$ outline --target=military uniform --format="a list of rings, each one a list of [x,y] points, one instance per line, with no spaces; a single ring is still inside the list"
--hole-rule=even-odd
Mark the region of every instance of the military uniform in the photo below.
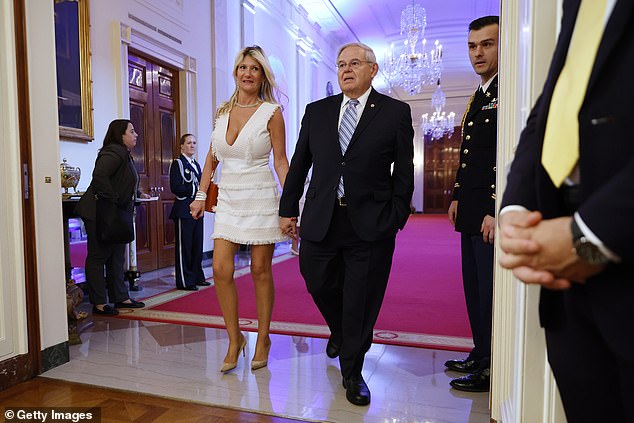
[[[193,200],[198,189],[201,172],[198,162],[192,162],[182,154],[173,161],[170,167],[170,189],[176,197],[169,217],[175,222],[175,276],[177,289],[195,289],[196,285],[206,285],[205,278],[202,267],[203,230],[204,226],[202,218],[196,220],[191,216],[189,206]]]
[[[498,77],[496,75],[484,94],[480,89],[473,95],[463,119],[462,130],[462,141],[460,155],[460,161],[453,192],[453,200],[458,200],[458,212],[456,220],[456,231],[473,235],[481,234],[481,224],[485,215],[495,216],[496,152],[497,146],[497,83]]]
[[[456,176],[452,199],[458,201],[455,230],[461,233],[462,272],[466,303],[475,346],[468,359],[479,361],[481,370],[489,367],[491,350],[491,339],[493,280],[493,267],[494,263],[493,244],[484,243],[481,229],[483,220],[486,215],[495,216],[495,192],[497,136],[497,105],[498,77],[495,76],[484,93],[479,87],[471,99],[462,123],[462,140],[459,167]]]

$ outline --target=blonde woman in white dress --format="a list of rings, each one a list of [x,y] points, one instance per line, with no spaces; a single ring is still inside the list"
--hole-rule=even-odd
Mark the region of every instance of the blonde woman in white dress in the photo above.
[[[288,240],[279,227],[278,209],[279,197],[278,186],[269,163],[270,152],[273,151],[273,166],[282,187],[289,167],[285,149],[285,129],[283,117],[275,94],[281,94],[277,88],[269,61],[259,46],[246,47],[238,53],[233,71],[236,87],[230,99],[220,106],[216,116],[211,147],[206,159],[197,196],[190,206],[192,215],[196,218],[203,216],[205,195],[211,179],[212,161],[216,158],[220,163],[219,195],[214,224],[214,249],[212,265],[216,290],[229,338],[229,346],[220,371],[227,372],[236,368],[240,354],[244,355],[246,339],[239,329],[237,290],[234,281],[234,257],[241,244],[251,245],[251,273],[255,287],[258,322],[258,335],[251,367],[253,371],[266,366],[271,345],[269,330],[274,299],[274,287],[272,273],[272,260],[275,243]]]

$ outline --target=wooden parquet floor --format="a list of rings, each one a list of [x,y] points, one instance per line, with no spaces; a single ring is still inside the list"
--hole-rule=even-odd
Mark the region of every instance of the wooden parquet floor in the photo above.
[[[129,422],[148,423],[152,422],[167,423],[231,423],[281,423],[300,422],[296,420],[230,409],[186,402],[131,392],[103,388],[80,384],[37,377],[0,392],[0,410],[9,407],[101,407],[101,423]]]

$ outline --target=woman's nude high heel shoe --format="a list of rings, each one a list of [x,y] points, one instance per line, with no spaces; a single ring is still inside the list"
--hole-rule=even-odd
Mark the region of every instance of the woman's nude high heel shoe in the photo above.
[[[236,362],[231,363],[223,362],[221,369],[220,367],[220,372],[225,373],[230,371],[236,368],[237,366],[237,359]],[[241,352],[244,358],[245,356],[245,349],[247,342],[247,341],[246,337],[242,336],[242,342],[238,351],[238,358]]]
[[[266,352],[267,359],[263,360],[252,360],[251,363],[251,370],[257,370],[267,366],[268,364],[268,356],[270,351],[271,345],[269,342],[267,349],[267,354]]]

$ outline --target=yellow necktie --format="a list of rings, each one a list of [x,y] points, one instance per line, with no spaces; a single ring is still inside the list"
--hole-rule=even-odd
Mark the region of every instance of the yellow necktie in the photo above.
[[[600,41],[604,30],[604,18],[607,0],[583,0],[580,6],[564,66],[556,83],[551,101],[545,133],[541,161],[555,186],[559,187],[571,173],[579,157],[579,139],[578,116],[582,105]]]

